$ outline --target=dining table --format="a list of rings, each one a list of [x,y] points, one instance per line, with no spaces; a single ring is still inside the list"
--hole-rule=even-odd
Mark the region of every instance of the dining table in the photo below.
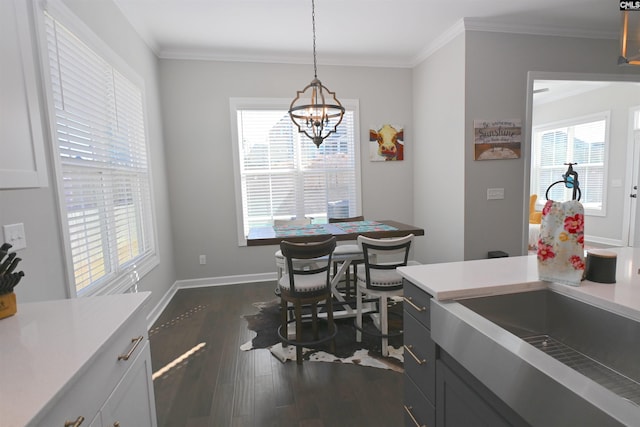
[[[402,237],[412,234],[416,236],[422,236],[426,233],[423,228],[391,220],[360,221],[312,224],[257,227],[251,228],[246,239],[247,246],[279,245],[283,240],[298,243],[318,241],[333,236],[339,241],[354,241],[360,235],[372,238],[387,238]],[[362,260],[362,253],[334,256],[334,260],[338,262],[340,266],[333,276],[331,285],[333,294],[338,303],[343,306],[343,310],[334,312],[334,317],[355,317],[355,311],[350,303],[338,289],[338,283],[353,261]]]
[[[424,228],[389,220],[383,220],[369,221],[362,221],[344,222],[317,224],[293,225],[255,227],[250,228],[246,241],[247,246],[278,245],[284,240],[292,242],[305,242],[316,241],[323,236],[329,237],[334,236],[339,241],[357,240],[358,235],[374,238],[386,238],[401,237],[411,234],[418,236],[424,236]]]

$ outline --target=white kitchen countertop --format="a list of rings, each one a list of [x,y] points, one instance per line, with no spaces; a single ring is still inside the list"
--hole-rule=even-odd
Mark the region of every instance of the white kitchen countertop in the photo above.
[[[415,265],[398,268],[402,276],[430,294],[437,300],[446,300],[520,292],[548,288],[636,320],[640,321],[640,249],[636,248],[607,248],[617,254],[616,284],[603,284],[585,280],[577,287],[541,281],[538,279],[537,260],[536,255],[432,264]]]
[[[63,393],[66,387],[76,379],[105,345],[111,336],[119,330],[128,318],[142,308],[150,296],[149,292],[142,293],[82,298],[22,304],[18,299],[17,314],[0,320],[0,421],[1,426],[27,426],[33,417],[44,410],[55,397]]]

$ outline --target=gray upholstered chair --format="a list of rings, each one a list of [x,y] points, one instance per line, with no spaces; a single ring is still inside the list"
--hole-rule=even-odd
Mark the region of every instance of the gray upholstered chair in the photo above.
[[[356,276],[357,301],[356,332],[356,341],[361,342],[363,332],[382,337],[382,356],[388,356],[388,337],[402,334],[402,331],[389,332],[388,309],[389,298],[403,296],[403,279],[395,268],[407,265],[411,244],[415,236],[411,234],[405,237],[386,239],[376,239],[358,236],[358,243],[364,253],[364,263],[358,266]],[[377,299],[378,310],[371,314],[379,332],[365,331],[362,324],[363,312],[363,298],[369,299]]]
[[[281,325],[278,330],[280,338],[284,344],[290,344],[296,346],[296,358],[297,364],[302,364],[302,349],[304,345],[311,346],[331,340],[331,352],[335,352],[335,337],[338,331],[333,318],[331,279],[331,268],[332,254],[336,245],[335,236],[330,239],[318,242],[304,243],[281,242],[281,251],[286,260],[286,268],[278,284],[281,301]],[[327,331],[320,335],[318,325],[318,305],[320,301],[325,301],[325,313],[328,324]],[[303,335],[303,306],[311,308],[311,318],[312,334]],[[295,322],[296,328],[295,338],[290,338],[288,331],[288,326],[289,322]],[[293,306],[294,318],[289,320],[288,311],[289,303]]]

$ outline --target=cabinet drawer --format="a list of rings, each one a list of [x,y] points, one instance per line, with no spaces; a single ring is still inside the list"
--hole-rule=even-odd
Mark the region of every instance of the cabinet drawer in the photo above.
[[[405,375],[409,376],[431,402],[435,402],[436,354],[436,343],[431,339],[429,331],[411,315],[405,311],[404,320],[404,359]]]
[[[63,427],[67,421],[74,421],[81,417],[85,419],[81,426],[90,424],[105,401],[127,371],[136,357],[142,350],[148,339],[146,328],[146,319],[144,313],[140,311],[125,322],[119,332],[106,341],[101,351],[77,373],[75,381],[68,383],[66,388],[60,391],[58,397],[51,400],[49,408],[35,425],[46,427]],[[119,356],[130,354],[129,360],[119,360]],[[142,339],[138,340],[141,335]]]
[[[436,420],[435,408],[416,386],[411,379],[405,376],[404,383],[404,427],[435,427],[435,418]]]
[[[404,297],[404,309],[412,315],[428,328],[430,328],[430,303],[431,295],[430,295],[405,279],[403,287]]]

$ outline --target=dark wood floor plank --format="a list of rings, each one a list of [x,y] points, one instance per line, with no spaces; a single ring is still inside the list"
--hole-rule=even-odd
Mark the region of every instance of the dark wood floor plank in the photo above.
[[[217,384],[212,404],[212,408],[210,416],[211,426],[231,426],[232,421],[234,388],[233,384]]]
[[[282,363],[265,348],[246,352],[239,347],[255,335],[248,330],[243,315],[258,312],[253,303],[273,300],[274,283],[249,283],[225,286],[179,290],[149,332],[154,373],[201,342],[205,347],[164,375],[154,380],[159,427],[243,426],[264,427],[399,426],[403,424],[402,403],[402,374],[386,370],[337,363],[305,362],[301,367],[293,362]]]

